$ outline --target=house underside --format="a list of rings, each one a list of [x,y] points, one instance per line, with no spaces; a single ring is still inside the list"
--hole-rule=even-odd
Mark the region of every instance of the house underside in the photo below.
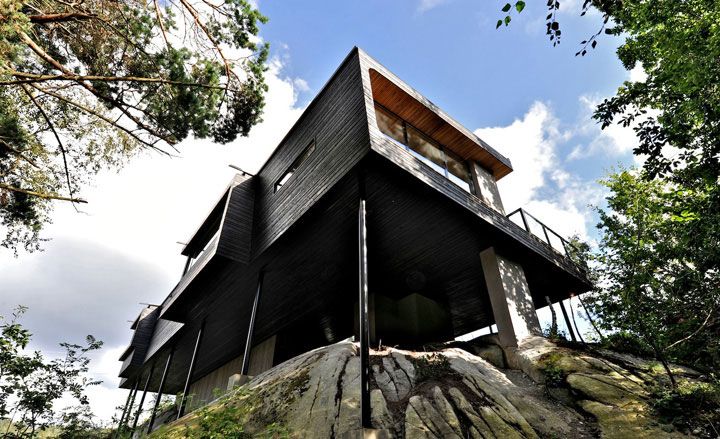
[[[196,382],[227,364],[230,369],[243,355],[259,273],[264,273],[253,338],[255,347],[273,338],[269,363],[265,353],[264,363],[250,368],[251,375],[314,348],[336,342],[357,334],[358,278],[358,210],[361,184],[365,189],[367,210],[367,233],[371,344],[420,344],[446,340],[495,323],[479,254],[490,246],[522,265],[536,309],[546,305],[545,295],[555,302],[588,288],[585,280],[519,242],[507,232],[443,195],[376,153],[371,153],[348,174],[261,256],[248,265],[215,258],[163,313],[161,319],[185,323],[158,352],[151,352],[145,363],[163,367],[172,345],[175,353],[166,378],[164,393],[173,394],[183,390],[200,326],[204,328],[197,353],[191,382]],[[157,391],[161,375],[156,372],[149,382],[148,391]],[[213,384],[224,389],[230,372],[218,377]],[[121,387],[130,388],[135,377],[129,375]]]

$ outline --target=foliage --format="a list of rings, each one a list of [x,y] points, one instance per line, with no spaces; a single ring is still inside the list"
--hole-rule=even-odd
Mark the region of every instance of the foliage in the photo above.
[[[564,385],[567,374],[559,365],[560,354],[552,353],[542,359],[542,370],[545,380],[545,386],[549,388],[556,388],[561,387]]]
[[[704,370],[720,368],[720,316],[720,274],[717,263],[720,259],[720,249],[717,245],[718,224],[707,223],[706,200],[712,190],[693,190],[659,180],[648,180],[630,171],[623,171],[609,177],[604,183],[611,191],[607,199],[609,210],[599,210],[602,238],[597,258],[597,271],[600,278],[599,287],[593,296],[590,307],[600,319],[600,326],[607,330],[618,330],[639,337],[665,367],[667,360],[679,361]]]
[[[651,347],[635,334],[625,331],[617,331],[605,336],[603,340],[600,344],[602,348],[643,358],[654,357],[654,353]]]
[[[680,429],[701,437],[716,437],[720,431],[720,382],[714,377],[710,382],[688,381],[681,381],[676,389],[662,387],[655,389],[652,395],[652,402],[653,408],[662,421],[670,423]]]
[[[103,343],[87,335],[86,346],[67,343],[59,344],[65,351],[64,357],[50,360],[45,359],[39,351],[28,354],[23,353],[31,339],[31,333],[20,324],[19,319],[28,308],[17,307],[11,319],[0,325],[1,336],[0,341],[0,419],[9,419],[6,431],[0,437],[7,438],[33,438],[49,426],[57,424],[53,404],[65,395],[75,399],[81,407],[88,407],[88,401],[85,391],[87,387],[100,384],[85,377],[89,362],[88,353],[101,347]],[[83,409],[66,412],[59,422],[66,433],[66,437],[72,437],[80,427],[88,425],[88,413]]]
[[[258,26],[267,20],[245,0],[228,0],[220,3],[203,0],[123,1],[2,0],[0,4],[0,220],[6,236],[0,244],[17,252],[17,248],[37,249],[41,241],[40,230],[49,219],[50,200],[84,202],[77,194],[81,185],[102,168],[120,166],[140,149],[170,154],[168,148],[189,136],[225,143],[248,134],[251,127],[260,120],[266,88],[264,76],[268,47],[257,43]]]
[[[270,422],[263,426],[259,432],[248,428],[248,423],[254,421],[255,425],[264,421],[253,414],[255,407],[251,402],[254,395],[248,390],[244,388],[238,388],[228,396],[212,404],[199,409],[193,416],[197,421],[194,426],[187,425],[183,436],[192,439],[232,439],[255,438],[282,439],[290,437],[290,432],[285,426],[277,422]],[[167,428],[164,427],[153,433],[152,437],[157,437],[161,438],[169,435]]]

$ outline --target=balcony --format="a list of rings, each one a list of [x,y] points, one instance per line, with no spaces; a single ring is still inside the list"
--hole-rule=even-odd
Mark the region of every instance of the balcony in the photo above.
[[[530,236],[544,244],[561,255],[567,258],[579,269],[584,273],[586,272],[586,265],[585,261],[579,259],[580,251],[575,244],[567,240],[522,208],[519,208],[508,214],[507,218],[527,232]]]

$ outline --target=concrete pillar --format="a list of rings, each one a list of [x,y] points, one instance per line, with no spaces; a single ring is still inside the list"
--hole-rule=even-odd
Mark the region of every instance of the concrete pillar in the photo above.
[[[481,262],[501,345],[505,347],[517,347],[519,342],[526,337],[532,335],[541,335],[541,330],[528,285],[522,267],[518,264],[497,255],[493,246],[481,252]]]
[[[475,162],[471,162],[471,174],[475,191],[475,195],[488,205],[504,215],[505,213],[504,209],[495,178],[491,173]]]

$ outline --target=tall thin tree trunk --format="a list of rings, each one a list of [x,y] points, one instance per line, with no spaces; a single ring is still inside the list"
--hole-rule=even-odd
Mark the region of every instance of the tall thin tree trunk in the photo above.
[[[577,325],[576,318],[573,307],[572,302],[573,295],[572,294],[570,298],[568,301],[572,318],[573,324],[578,337],[583,345],[585,345],[586,344],[579,330]]]
[[[600,331],[598,327],[596,325],[589,311],[580,296],[578,295],[578,299],[586,314],[589,322],[599,336],[601,341],[602,343],[605,339],[603,335]]]
[[[667,374],[671,383],[672,389],[677,389],[677,383],[673,373],[670,368],[663,354],[658,347],[654,344],[651,345],[655,353],[656,359],[661,363]]]
[[[552,303],[549,297],[545,296],[546,303],[548,304],[551,314],[551,327],[549,335],[550,338],[557,337],[558,333],[557,321],[557,317],[556,312]]]

